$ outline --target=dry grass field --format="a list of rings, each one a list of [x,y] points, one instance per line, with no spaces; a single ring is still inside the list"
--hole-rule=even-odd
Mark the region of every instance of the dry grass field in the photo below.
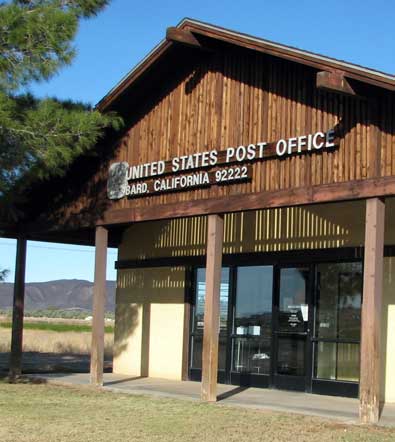
[[[1,412],[0,441],[5,442],[46,442],[50,441],[65,442],[115,442],[119,441],[230,442],[258,441],[267,442],[353,442],[393,442],[395,438],[395,429],[349,425],[312,417],[205,404],[197,402],[95,391],[90,389],[65,388],[51,385],[15,384],[11,385],[0,381],[0,408]]]
[[[90,332],[57,332],[37,330],[25,330],[23,340],[23,350],[27,352],[56,353],[90,354],[91,336]],[[0,353],[4,353],[9,352],[10,348],[11,335],[9,329],[0,328]],[[113,334],[105,334],[105,358],[111,358],[113,345]]]
[[[91,339],[90,324],[83,321],[73,320],[52,319],[44,320],[30,319],[25,321],[25,325],[23,337],[23,350],[27,352],[56,353],[90,354]],[[0,320],[0,353],[6,353],[10,351],[11,334],[11,330],[8,322]],[[105,333],[105,358],[112,358],[113,338],[113,333]]]

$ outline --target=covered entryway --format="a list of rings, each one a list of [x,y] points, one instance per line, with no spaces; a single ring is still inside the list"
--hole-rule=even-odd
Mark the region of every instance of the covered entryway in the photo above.
[[[303,263],[299,253],[287,254],[268,254],[251,258],[251,265],[231,265],[222,268],[220,292],[220,330],[219,335],[218,382],[236,385],[272,388],[353,397],[358,397],[362,286],[362,263],[360,258],[349,258],[362,253],[355,249],[342,251],[344,259],[340,259],[338,250],[326,250],[327,260],[311,251],[304,251]],[[196,268],[193,273],[194,277],[192,302],[189,379],[199,381],[201,377],[205,294],[205,268]],[[274,264],[258,265],[259,261],[270,261]],[[319,259],[321,263],[312,263]]]

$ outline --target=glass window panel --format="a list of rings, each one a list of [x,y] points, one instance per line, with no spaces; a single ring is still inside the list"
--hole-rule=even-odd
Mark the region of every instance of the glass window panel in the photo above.
[[[359,378],[359,343],[341,342],[348,340],[360,341],[362,282],[362,265],[359,261],[352,263],[325,263],[317,265],[317,309],[315,333],[318,339],[323,338],[334,340],[331,342],[318,342],[315,348],[315,376],[319,378],[358,382]]]
[[[361,306],[362,282],[362,266],[360,262],[355,263],[330,263],[320,264],[317,266],[318,292],[318,301],[316,329],[315,333],[318,338],[341,339],[351,339],[360,340]]]
[[[270,365],[271,343],[271,339],[238,338],[235,338],[233,341],[233,359],[232,370],[236,372],[246,372],[260,374],[270,374]]]
[[[195,313],[194,330],[203,330],[204,311],[205,299],[205,269],[197,269],[196,286],[196,296]]]
[[[206,292],[206,269],[204,268],[197,269],[196,286],[196,297],[194,325],[194,332],[200,331],[203,332],[204,320],[205,290]],[[228,307],[229,287],[229,268],[223,268],[221,274],[220,297],[220,322],[221,330],[226,330],[227,326]]]
[[[203,336],[201,335],[194,335],[192,339],[192,359],[191,364],[192,368],[201,369],[202,367],[202,350]]]
[[[226,360],[227,340],[227,336],[220,335],[219,338],[219,344],[218,365],[218,369],[221,370],[225,370],[226,366]]]
[[[278,320],[279,322],[279,331],[296,332],[303,332],[308,316],[308,308],[306,304],[307,281],[310,273],[308,268],[281,268],[280,283],[279,312]]]
[[[273,266],[249,266],[247,267],[237,267],[237,274],[236,304],[235,311],[235,334],[240,335],[247,335],[271,337],[272,307],[273,271]]]
[[[362,273],[350,271],[339,273],[339,293],[338,308],[339,312],[338,317],[338,339],[351,339],[360,340],[361,308],[362,278]]]
[[[338,344],[337,367],[337,378],[338,380],[359,382],[360,360],[360,348],[359,344],[340,343]]]
[[[278,342],[277,371],[278,374],[286,375],[301,376],[305,376],[305,340],[294,337],[290,338],[286,337],[279,337]]]
[[[315,347],[315,377],[321,379],[326,379],[342,381],[359,382],[360,357],[360,346],[358,344],[327,342],[318,342]]]
[[[197,369],[202,369],[202,348],[203,342],[204,320],[205,290],[206,292],[206,273],[205,268],[198,268],[196,274],[196,293],[193,326],[193,330],[194,334],[192,338],[191,367]],[[226,361],[226,334],[228,310],[229,284],[229,268],[223,268],[221,276],[220,297],[220,319],[221,333],[219,339],[219,358],[218,365],[219,369],[225,369]]]
[[[202,369],[202,357],[203,335],[199,334],[192,337],[192,359],[191,364],[192,368],[197,369]],[[220,370],[224,370],[226,365],[226,336],[221,336],[220,334],[219,341],[219,352],[218,367]]]
[[[337,343],[318,342],[315,347],[316,358],[315,371],[315,377],[322,379],[327,379],[336,380],[336,357]]]

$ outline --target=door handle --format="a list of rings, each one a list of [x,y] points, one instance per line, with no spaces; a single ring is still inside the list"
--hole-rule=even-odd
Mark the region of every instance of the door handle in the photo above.
[[[287,335],[293,336],[297,335],[302,336],[307,336],[309,332],[309,330],[305,332],[296,332],[278,331],[274,331],[274,334],[278,335],[282,335],[289,336]]]

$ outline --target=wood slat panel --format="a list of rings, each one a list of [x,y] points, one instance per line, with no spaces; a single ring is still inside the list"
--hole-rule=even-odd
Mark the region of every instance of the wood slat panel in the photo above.
[[[367,177],[367,148],[372,142],[361,138],[360,130],[368,124],[366,120],[356,121],[366,105],[363,101],[313,89],[314,73],[304,67],[277,60],[268,62],[258,55],[226,54],[220,60],[209,59],[166,97],[139,123],[141,135],[137,147],[132,137],[128,138],[131,165],[135,163],[132,152],[136,150],[143,152],[139,157],[139,162],[163,160],[182,154],[188,154],[209,149],[223,150],[227,147],[261,141],[272,141],[287,137],[301,135],[321,130],[330,130],[339,120],[346,127],[339,151],[302,157],[269,160],[264,164],[254,164],[254,179],[252,183],[187,192],[175,195],[153,196],[125,203],[125,207],[150,205],[158,200],[163,204],[174,202],[224,196],[236,193],[257,192],[298,187],[310,184],[310,176],[314,177],[311,184],[318,185]],[[273,69],[266,68],[272,64]]]
[[[131,113],[129,128],[117,143],[118,149],[109,162],[103,162],[94,179],[89,181],[81,191],[84,196],[60,206],[44,217],[58,219],[77,217],[86,207],[96,207],[98,200],[108,210],[149,208],[155,206],[220,198],[232,195],[268,192],[352,181],[395,174],[395,134],[393,94],[369,90],[367,100],[319,90],[315,87],[316,69],[262,54],[245,51],[229,50],[222,53],[205,54],[185,68],[186,73],[170,86],[162,78],[163,86],[157,85]],[[336,127],[341,134],[339,149],[283,159],[273,158],[252,164],[253,179],[249,182],[225,186],[218,186],[190,191],[148,196],[143,198],[108,202],[105,191],[108,164],[118,161],[127,161],[130,165],[161,160],[169,160],[173,157],[214,149],[219,151],[232,147],[325,131]],[[102,184],[99,193],[91,191],[93,180]],[[376,107],[372,112],[372,102]]]

